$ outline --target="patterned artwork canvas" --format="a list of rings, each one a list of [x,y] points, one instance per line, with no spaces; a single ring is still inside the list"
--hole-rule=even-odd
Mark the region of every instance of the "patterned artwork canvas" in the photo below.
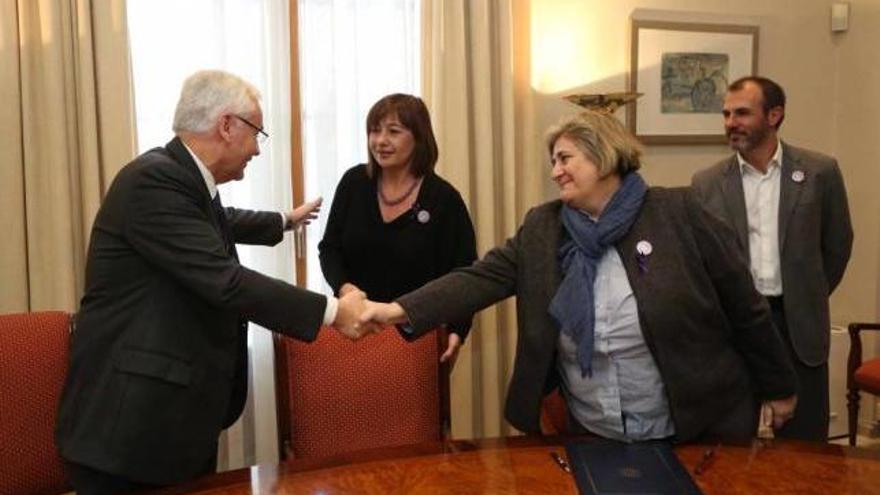
[[[674,52],[662,54],[661,77],[661,110],[662,114],[705,113],[716,114],[721,112],[724,96],[729,79],[729,55],[724,53],[689,53]]]

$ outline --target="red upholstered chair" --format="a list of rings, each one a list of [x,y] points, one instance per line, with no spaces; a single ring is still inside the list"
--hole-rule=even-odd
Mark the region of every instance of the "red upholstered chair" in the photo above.
[[[847,369],[848,426],[849,445],[856,445],[860,391],[880,396],[880,358],[876,358],[862,362],[862,348],[860,330],[880,330],[880,323],[850,323],[849,330],[851,343]]]
[[[314,343],[309,344],[280,336],[275,336],[276,384],[279,426],[279,445],[281,458],[319,458],[365,449],[441,440],[447,435],[449,427],[448,366],[439,364],[439,358],[445,348],[445,330],[435,330],[412,342],[405,342],[393,326],[353,343],[329,327],[323,327]]]
[[[568,412],[565,400],[559,388],[556,388],[554,391],[544,397],[542,401],[540,421],[541,431],[543,435],[563,435],[568,433]]]
[[[64,312],[36,312],[30,313],[0,315],[0,440],[0,494],[56,494],[71,490],[65,476],[62,460],[58,454],[53,437],[59,398],[67,370],[71,315]]]

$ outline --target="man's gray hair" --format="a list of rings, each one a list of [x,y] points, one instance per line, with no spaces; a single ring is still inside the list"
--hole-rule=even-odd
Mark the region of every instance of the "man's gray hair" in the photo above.
[[[219,116],[223,114],[250,115],[256,111],[260,95],[259,91],[252,85],[236,75],[221,70],[203,70],[193,74],[185,80],[175,112],[173,124],[174,132],[186,131],[199,133],[208,131],[216,122]]]

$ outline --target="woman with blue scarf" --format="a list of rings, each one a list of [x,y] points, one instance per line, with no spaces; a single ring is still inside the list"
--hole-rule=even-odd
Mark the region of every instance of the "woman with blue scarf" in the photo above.
[[[552,177],[559,187],[559,199],[531,209],[515,236],[469,267],[457,270],[387,304],[371,303],[363,319],[402,323],[401,334],[411,339],[441,323],[454,321],[510,296],[517,295],[518,338],[516,359],[505,408],[506,419],[523,432],[539,433],[542,398],[559,386],[568,408],[569,430],[625,441],[668,439],[681,442],[706,439],[747,440],[757,431],[759,407],[764,403],[768,422],[778,429],[791,415],[795,402],[795,377],[765,300],[755,291],[746,261],[738,252],[733,232],[699,206],[688,189],[649,188],[639,174],[641,146],[615,118],[591,111],[560,122],[546,134]]]

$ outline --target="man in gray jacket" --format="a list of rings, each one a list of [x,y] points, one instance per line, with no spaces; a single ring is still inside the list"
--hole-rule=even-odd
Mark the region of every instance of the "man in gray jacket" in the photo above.
[[[851,253],[853,236],[843,180],[835,158],[789,145],[778,138],[778,131],[785,115],[785,94],[777,83],[762,77],[745,77],[730,84],[723,106],[725,131],[734,155],[694,175],[692,184],[698,196],[708,210],[728,222],[736,232],[739,246],[748,257],[755,285],[770,303],[775,323],[789,350],[798,378],[798,403],[793,419],[776,432],[777,436],[819,441],[827,440],[829,412],[828,398],[829,310],[828,297],[841,280]]]

